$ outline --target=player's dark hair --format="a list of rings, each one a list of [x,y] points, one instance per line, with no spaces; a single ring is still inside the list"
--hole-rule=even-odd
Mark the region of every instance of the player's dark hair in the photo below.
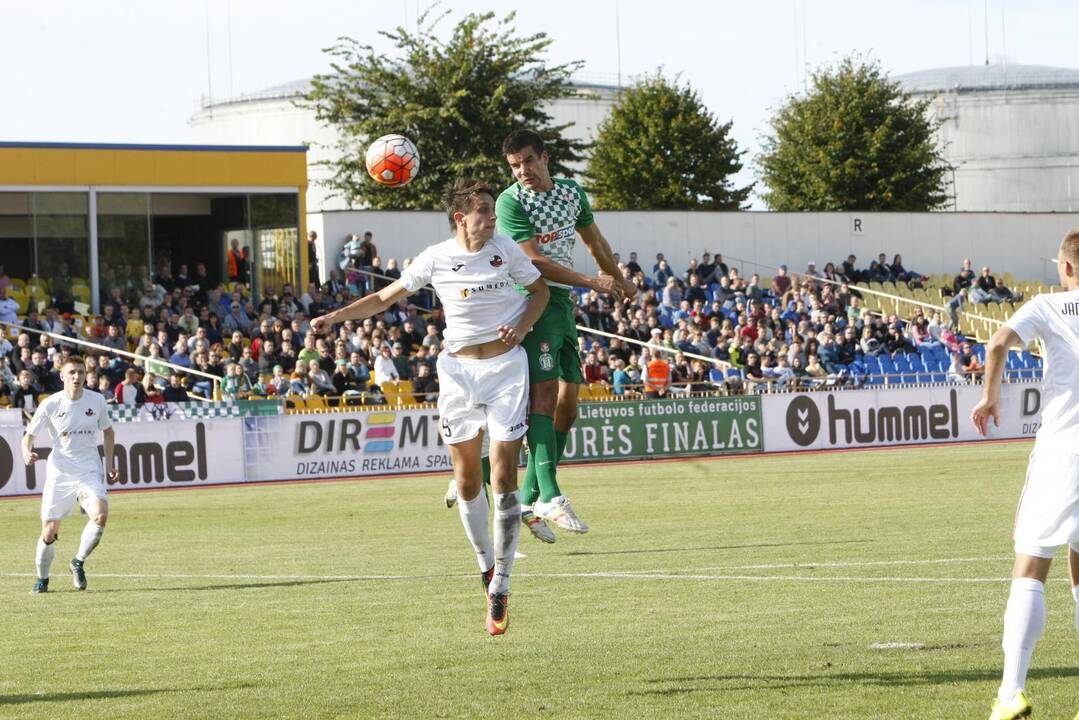
[[[526,129],[519,129],[512,132],[504,141],[502,147],[503,155],[516,154],[522,152],[525,148],[531,147],[538,156],[543,153],[545,149],[545,145],[543,140],[536,132]]]
[[[1074,267],[1079,268],[1079,227],[1071,229],[1064,237],[1061,244],[1061,250],[1065,259],[1072,263]]]
[[[456,223],[453,216],[458,212],[466,214],[472,210],[478,195],[485,194],[494,199],[495,195],[491,187],[482,181],[473,178],[463,177],[455,180],[446,187],[444,201],[451,229],[456,229]]]

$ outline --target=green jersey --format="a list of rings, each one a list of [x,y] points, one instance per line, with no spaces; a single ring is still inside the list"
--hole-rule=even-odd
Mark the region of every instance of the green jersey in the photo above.
[[[498,232],[509,236],[519,243],[534,239],[543,255],[566,268],[573,269],[573,253],[576,237],[576,230],[594,224],[593,214],[584,191],[577,182],[569,179],[553,178],[554,188],[545,192],[533,191],[518,183],[509,187],[499,195],[496,206]],[[547,280],[548,285],[567,288],[571,286]]]

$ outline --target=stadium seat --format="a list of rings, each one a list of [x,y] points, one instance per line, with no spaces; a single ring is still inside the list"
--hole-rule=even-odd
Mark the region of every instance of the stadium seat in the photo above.
[[[12,277],[10,280],[9,292],[16,290],[24,290],[26,283],[24,279]]]
[[[414,388],[413,383],[409,380],[400,380],[397,384],[398,395],[397,396],[397,405],[414,405],[418,404],[414,394]]]
[[[385,396],[387,405],[394,406],[398,404],[398,387],[396,381],[386,381],[381,383],[380,388],[384,396]]]
[[[592,399],[592,395],[591,390],[589,386],[584,384],[580,384],[578,391],[578,400],[588,400]]]
[[[304,398],[307,411],[322,412],[326,412],[329,408],[325,397],[318,395],[309,395]]]
[[[593,382],[589,386],[591,397],[595,399],[607,398],[611,396],[610,388],[603,383],[599,382]]]

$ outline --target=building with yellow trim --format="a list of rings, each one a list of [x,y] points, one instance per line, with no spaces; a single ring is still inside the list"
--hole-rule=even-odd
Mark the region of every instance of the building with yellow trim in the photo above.
[[[305,232],[307,175],[306,146],[199,146],[45,143],[0,143],[0,275],[12,277],[13,293],[20,303],[86,303],[96,311],[116,286],[128,297],[141,294],[147,281],[167,265],[174,275],[186,266],[188,277],[194,279],[200,262],[206,268],[205,284],[246,282],[256,298],[269,289],[280,293],[284,284],[292,284],[301,295],[309,273]],[[229,259],[230,247],[241,251],[249,269],[241,278],[242,264]]]

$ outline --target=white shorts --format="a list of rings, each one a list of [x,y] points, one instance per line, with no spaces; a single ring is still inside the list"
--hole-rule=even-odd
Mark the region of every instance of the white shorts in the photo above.
[[[77,476],[47,473],[47,478],[43,489],[41,513],[42,521],[60,520],[70,514],[77,503],[84,508],[87,500],[92,496],[107,503],[107,491],[104,476],[91,474]]]
[[[529,391],[529,380],[527,354],[518,346],[503,354],[489,359],[468,359],[445,354],[439,355],[437,362],[440,389],[438,400],[440,419],[440,430],[444,443],[455,444],[471,440],[486,427],[490,438],[497,441],[512,441],[523,437],[527,431],[527,418]]]
[[[1017,511],[1013,536],[1016,553],[1051,559],[1062,544],[1079,545],[1079,455],[1053,450],[1036,448],[1030,455],[1026,480]]]

